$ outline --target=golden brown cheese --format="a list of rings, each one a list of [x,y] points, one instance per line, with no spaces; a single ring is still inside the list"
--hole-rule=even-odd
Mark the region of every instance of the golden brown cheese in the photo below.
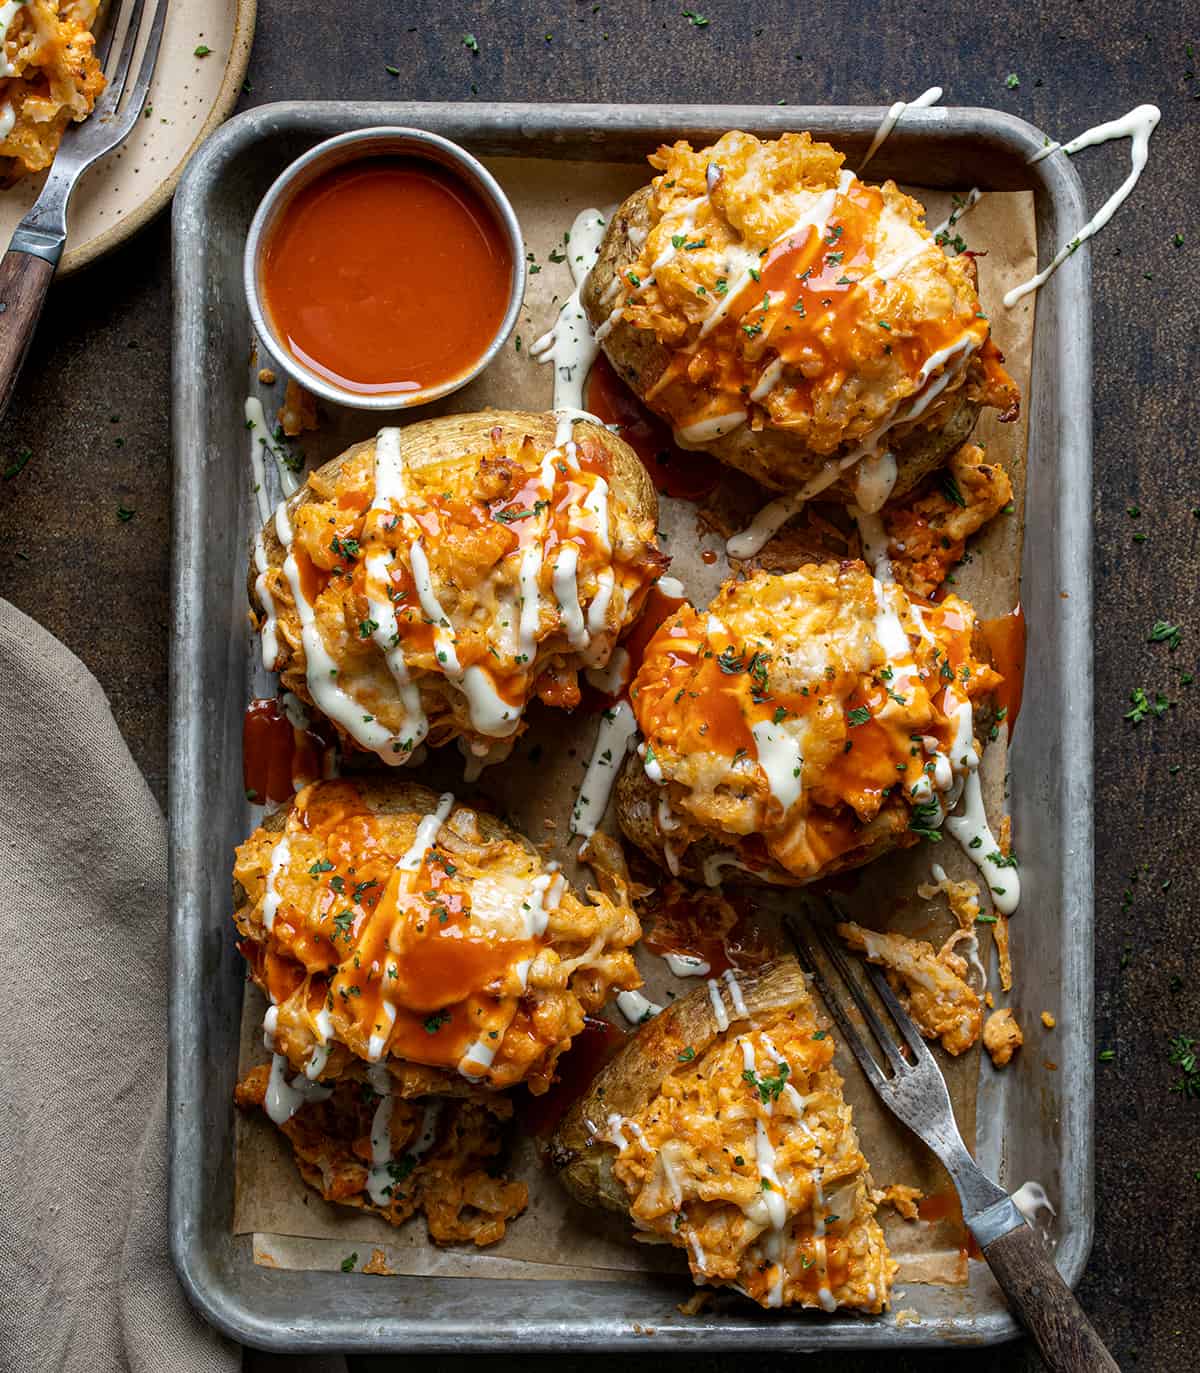
[[[971,704],[1001,680],[973,656],[974,611],[954,596],[935,606],[917,606],[899,586],[880,584],[858,561],[810,565],[784,575],[759,574],[726,584],[705,613],[686,606],[664,623],[649,644],[630,697],[644,740],[644,771],[663,788],[656,824],[676,857],[703,836],[717,837],[753,869],[772,861],[797,878],[810,881],[848,853],[867,849],[883,835],[910,843],[909,829],[931,828],[927,813],[978,763]]]
[[[956,1056],[972,1046],[980,1037],[982,1010],[979,994],[967,983],[968,967],[966,961],[952,950],[956,935],[939,951],[926,941],[911,939],[894,932],[870,930],[850,921],[837,924],[837,932],[851,947],[866,954],[869,961],[880,964],[924,1037],[939,1040],[948,1053]]]
[[[425,1214],[431,1238],[438,1244],[471,1242],[480,1247],[496,1243],[505,1233],[506,1223],[524,1210],[528,1201],[527,1185],[491,1175],[492,1161],[501,1150],[503,1122],[512,1114],[507,1099],[476,1094],[456,1099],[399,1096],[399,1084],[385,1116],[387,1161],[381,1179],[372,1179],[373,1137],[382,1097],[357,1074],[339,1079],[326,1099],[307,1102],[279,1126],[290,1143],[300,1175],[328,1201],[373,1212],[398,1227],[419,1210]],[[250,1070],[234,1092],[237,1105],[244,1110],[267,1107],[270,1067],[263,1064]]]
[[[390,764],[403,764],[426,739],[436,746],[458,736],[473,755],[496,759],[511,749],[531,698],[568,709],[579,703],[578,671],[605,663],[667,561],[655,550],[655,509],[630,507],[627,486],[612,479],[610,445],[620,442],[581,424],[557,442],[555,416],[515,416],[507,428],[497,423],[479,441],[466,432],[472,417],[432,423],[458,426],[464,438],[434,436],[427,425],[387,431],[310,476],[304,494],[290,504],[291,544],[265,567],[254,588],[260,628],[274,622],[275,663],[285,687],[322,709],[344,735]],[[635,454],[627,460],[643,476]]]
[[[44,169],[52,162],[67,124],[87,118],[106,83],[95,56],[92,28],[99,5],[93,0],[27,0],[14,11],[5,29],[0,29],[0,182],[8,183],[27,173]]]
[[[331,781],[307,787],[290,805],[282,831],[260,828],[238,848],[234,875],[243,899],[234,917],[253,976],[273,1003],[265,1026],[273,1048],[311,1079],[335,1079],[353,1063],[403,1060],[459,1074],[468,1081],[502,1089],[524,1080],[535,1093],[547,1090],[557,1058],[611,991],[637,988],[641,980],[629,950],[641,934],[638,920],[617,879],[613,897],[593,891],[587,904],[515,834],[469,809],[404,783],[404,804],[390,811],[367,782]]]
[[[984,402],[1015,406],[1015,391],[989,341],[990,326],[982,313],[969,256],[947,257],[924,222],[924,209],[890,182],[880,187],[865,184],[843,169],[844,155],[802,132],[765,143],[743,132],[729,132],[711,147],[695,151],[686,141],[662,148],[649,161],[662,172],[652,183],[649,232],[634,265],[627,270],[609,316],[647,332],[673,351],[672,361],[645,399],[670,420],[683,440],[702,447],[707,439],[741,425],[786,431],[813,452],[827,455],[865,442],[896,418],[903,404],[933,381],[939,408],[964,384]]]
[[[808,999],[791,1009],[774,1011],[740,1033],[731,1030],[698,1054],[681,1053],[678,1067],[665,1078],[658,1093],[635,1115],[610,1118],[604,1138],[620,1150],[611,1170],[628,1194],[637,1233],[667,1241],[686,1252],[695,1282],[734,1286],[763,1306],[851,1307],[873,1313],[885,1309],[894,1270],[875,1213],[868,1170],[833,1061],[833,1042],[819,1026]]]

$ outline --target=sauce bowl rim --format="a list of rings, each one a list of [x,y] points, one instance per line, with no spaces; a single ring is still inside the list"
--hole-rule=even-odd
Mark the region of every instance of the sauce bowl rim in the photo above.
[[[250,224],[243,259],[243,286],[255,335],[275,364],[305,389],[328,402],[359,410],[394,411],[423,405],[445,397],[470,383],[491,363],[514,330],[524,300],[527,278],[522,229],[509,199],[489,170],[464,147],[438,134],[410,126],[383,125],[351,130],[321,141],[288,164],[263,194]],[[494,336],[475,362],[464,371],[436,385],[409,392],[364,393],[342,387],[307,366],[291,352],[272,325],[263,298],[260,269],[266,244],[279,216],[293,197],[327,171],[356,162],[384,156],[409,156],[452,171],[477,190],[494,215],[511,252],[512,264],[508,305]]]

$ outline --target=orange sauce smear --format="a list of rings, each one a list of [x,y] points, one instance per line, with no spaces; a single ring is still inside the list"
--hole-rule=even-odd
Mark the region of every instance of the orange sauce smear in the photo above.
[[[656,585],[652,585],[647,594],[641,613],[632,630],[620,646],[628,654],[629,660],[621,690],[611,697],[589,686],[582,688],[582,695],[586,707],[596,711],[610,708],[623,696],[641,668],[648,646],[660,628],[686,601],[666,594]]]
[[[555,1080],[547,1092],[535,1097],[526,1091],[517,1100],[517,1109],[522,1124],[532,1135],[545,1138],[553,1132],[572,1105],[583,1096],[601,1071],[629,1038],[628,1033],[604,1018],[586,1016],[582,1031],[572,1038],[570,1050],[557,1060]]]
[[[363,394],[410,393],[440,385],[466,373],[492,343],[507,310],[514,266],[509,247],[491,210],[473,188],[446,169],[417,159],[379,158],[349,164],[326,173],[299,192],[281,214],[264,247],[261,284],[267,315],[293,355],[317,374],[346,389]]]
[[[959,1250],[966,1258],[983,1259],[982,1251],[965,1223],[957,1193],[952,1189],[924,1196],[918,1203],[918,1213],[920,1220],[930,1223],[944,1220],[948,1222],[954,1236],[959,1242]]]
[[[259,804],[287,800],[304,785],[321,777],[325,741],[312,728],[298,729],[292,725],[278,700],[271,698],[256,698],[246,708],[243,724],[243,780],[247,798]]]
[[[681,884],[671,884],[654,910],[652,924],[643,936],[643,947],[658,955],[677,954],[702,960],[710,965],[707,976],[718,976],[730,968],[745,970],[759,966],[775,952],[770,934],[753,907],[743,896],[731,894],[719,897],[691,892]]]
[[[675,443],[671,427],[643,406],[620,378],[606,356],[601,354],[593,365],[586,382],[584,407],[606,423],[620,425],[620,437],[635,450],[646,468],[657,491],[676,498],[699,500],[716,489],[721,473],[720,463],[705,454],[682,449]]]
[[[1026,649],[1026,624],[1022,608],[1019,603],[1014,610],[1003,616],[981,621],[980,627],[991,654],[994,668],[1005,679],[995,692],[997,706],[1006,710],[1006,721],[1011,736],[1022,702]]]

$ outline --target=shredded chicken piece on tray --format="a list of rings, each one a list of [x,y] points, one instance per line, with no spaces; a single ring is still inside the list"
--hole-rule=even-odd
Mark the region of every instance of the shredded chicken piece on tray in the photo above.
[[[288,379],[284,401],[278,412],[278,419],[285,435],[295,437],[306,431],[315,431],[318,427],[316,397],[293,379]]]
[[[1011,1008],[1003,1008],[992,1012],[988,1017],[983,1030],[983,1043],[997,1069],[1006,1066],[1012,1059],[1015,1052],[1023,1044],[1024,1036]]]
[[[999,465],[984,463],[984,449],[977,444],[966,444],[951,456],[946,467],[935,473],[909,498],[882,511],[894,575],[909,594],[924,598],[932,595],[963,556],[966,539],[979,530],[1013,499],[1012,485],[1007,473]]]
[[[885,967],[888,978],[925,1037],[939,1040],[946,1051],[956,1056],[972,1046],[980,1036],[982,1017],[980,997],[967,981],[968,963],[951,949],[955,936],[939,951],[925,941],[911,939],[896,933],[870,930],[850,921],[837,924],[837,931],[852,948],[865,953],[869,960]]]

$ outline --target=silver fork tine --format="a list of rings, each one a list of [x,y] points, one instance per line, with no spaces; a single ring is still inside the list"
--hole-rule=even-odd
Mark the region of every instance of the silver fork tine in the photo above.
[[[140,69],[121,117],[122,130],[127,130],[141,114],[154,72],[163,34],[169,0],[155,0],[155,11]]]
[[[101,121],[118,109],[140,33],[144,0],[131,0],[131,4],[122,4],[122,15],[118,15],[118,23],[127,8],[129,12],[129,18],[116,66],[111,74],[106,73],[108,83],[91,116]]]
[[[119,23],[120,9],[112,0],[105,0],[100,12],[103,16],[104,26],[94,49],[94,54],[102,71],[106,69],[109,57]]]
[[[886,1028],[874,1008],[861,989],[857,979],[852,974],[841,952],[823,929],[814,925],[814,932],[830,963],[834,966],[895,1072],[899,1073],[908,1070],[911,1066],[897,1048],[894,1037]]]
[[[903,1009],[886,977],[880,968],[864,960],[864,970],[917,1060],[927,1059],[936,1066],[931,1052],[924,1038],[916,1028],[910,1016]]]
[[[790,926],[793,938],[821,995],[826,1007],[837,1023],[847,1045],[854,1054],[865,1074],[877,1090],[882,1090],[888,1080],[847,1015],[840,999],[832,994],[824,978],[805,933],[797,921]]]

